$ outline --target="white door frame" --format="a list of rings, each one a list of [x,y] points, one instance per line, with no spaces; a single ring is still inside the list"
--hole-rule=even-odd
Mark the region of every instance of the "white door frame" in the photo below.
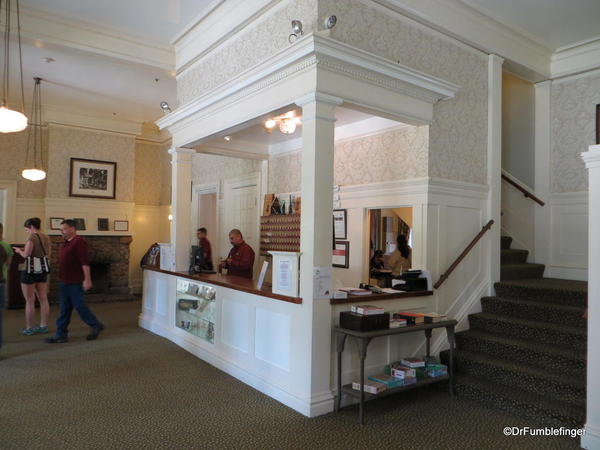
[[[16,236],[16,211],[17,189],[17,180],[0,180],[0,189],[6,190],[4,209],[4,240],[10,243],[15,242]]]
[[[216,223],[216,230],[214,230],[214,236],[217,237],[211,244],[213,254],[213,258],[218,255],[219,243],[218,233],[220,229],[220,199],[219,201],[220,193],[220,182],[212,182],[214,183],[200,184],[192,184],[192,196],[191,219],[192,227],[191,231],[192,235],[192,242],[196,242],[197,238],[198,218],[198,200],[200,195],[216,193],[216,211],[217,211],[215,223]]]

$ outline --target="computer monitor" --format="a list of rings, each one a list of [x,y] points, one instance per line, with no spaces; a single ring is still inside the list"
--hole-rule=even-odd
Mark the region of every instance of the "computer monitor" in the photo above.
[[[192,245],[191,249],[190,260],[190,272],[201,273],[214,273],[212,266],[209,262],[205,260],[204,255],[204,251],[202,247],[196,245]]]

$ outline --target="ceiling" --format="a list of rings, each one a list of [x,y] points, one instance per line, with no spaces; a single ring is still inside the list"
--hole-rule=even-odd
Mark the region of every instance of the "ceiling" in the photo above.
[[[480,12],[529,37],[538,43],[553,51],[559,48],[595,38],[600,37],[600,0],[460,0],[464,3],[474,8]]]

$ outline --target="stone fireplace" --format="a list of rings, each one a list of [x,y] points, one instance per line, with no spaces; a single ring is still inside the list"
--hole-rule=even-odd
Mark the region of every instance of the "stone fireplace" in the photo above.
[[[132,240],[132,236],[91,236],[81,235],[87,242],[90,255],[90,264],[93,287],[88,297],[97,297],[91,300],[101,301],[122,300],[130,296],[129,280],[130,244]],[[53,281],[50,285],[49,297],[54,300],[58,298],[58,260],[60,248],[64,241],[62,236],[50,236],[52,247],[51,264]]]

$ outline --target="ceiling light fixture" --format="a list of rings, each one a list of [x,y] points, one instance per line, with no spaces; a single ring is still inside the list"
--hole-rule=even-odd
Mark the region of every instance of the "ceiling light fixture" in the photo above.
[[[163,101],[161,102],[160,103],[160,107],[165,114],[169,113],[172,111],[168,103],[169,102]]]
[[[35,76],[35,80],[31,112],[32,118],[29,129],[27,144],[26,167],[31,167],[22,171],[23,178],[33,181],[39,181],[46,178],[46,173],[43,168],[44,167],[43,156],[43,132],[42,127],[43,123],[42,118],[41,89],[41,78]]]
[[[270,134],[274,128],[278,125],[281,133],[286,134],[293,134],[296,130],[297,126],[302,124],[300,117],[296,117],[296,112],[293,110],[285,113],[279,116],[269,119],[264,123],[265,129]]]
[[[3,23],[0,16],[0,24],[4,27],[3,43],[4,45],[4,51],[2,83],[2,102],[0,106],[0,133],[6,133],[22,131],[27,127],[28,119],[22,111],[24,111],[23,76],[22,65],[20,23],[20,17],[19,0],[16,1],[17,35],[19,64],[21,91],[21,106],[20,110],[10,108],[8,103],[10,82],[10,51],[11,29],[11,4],[12,0],[6,0],[4,11],[5,17]],[[0,0],[0,15],[2,14],[2,5]]]
[[[228,136],[224,136],[224,140],[229,142],[230,140],[231,142],[231,136],[227,135]]]

